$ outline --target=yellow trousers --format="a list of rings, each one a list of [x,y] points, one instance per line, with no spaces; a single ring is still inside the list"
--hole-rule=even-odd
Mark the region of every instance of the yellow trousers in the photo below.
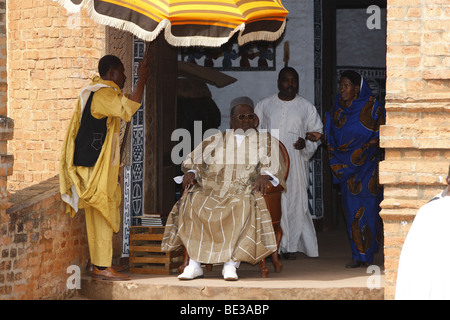
[[[113,231],[100,212],[95,209],[89,207],[85,209],[85,213],[87,232],[91,263],[97,266],[106,267],[110,267],[112,262],[113,246],[112,240],[113,236]]]
[[[94,208],[90,207],[84,209],[85,213],[85,217],[88,241],[91,263],[94,265],[102,267],[110,267],[112,263],[113,247],[113,230],[101,213],[101,212]],[[89,180],[93,168],[83,167],[77,167],[77,173],[81,178],[81,183]]]

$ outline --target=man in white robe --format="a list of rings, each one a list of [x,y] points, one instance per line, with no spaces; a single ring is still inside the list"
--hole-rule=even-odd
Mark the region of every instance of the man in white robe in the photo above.
[[[395,299],[400,300],[446,300],[450,299],[450,255],[447,253],[450,246],[450,239],[448,229],[450,222],[450,169],[446,180],[447,188],[426,204],[420,208],[407,235],[400,255],[396,286]]]
[[[282,212],[281,227],[283,231],[283,235],[280,245],[280,250],[284,257],[290,259],[295,259],[294,252],[302,252],[311,257],[318,257],[318,247],[316,235],[311,215],[308,208],[308,200],[307,191],[309,184],[309,162],[320,144],[320,138],[323,131],[323,125],[320,117],[314,105],[299,95],[298,73],[293,68],[287,67],[280,71],[278,79],[278,86],[279,92],[260,101],[254,109],[260,120],[259,128],[270,130],[272,135],[278,138],[285,146],[290,157],[290,166],[289,173],[286,183],[287,189],[282,195]]]

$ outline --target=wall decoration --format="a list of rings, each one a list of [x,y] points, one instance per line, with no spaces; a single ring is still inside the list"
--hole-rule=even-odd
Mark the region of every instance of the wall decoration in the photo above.
[[[243,46],[239,46],[235,38],[218,48],[196,47],[179,48],[179,60],[195,63],[202,66],[211,67],[221,71],[268,71],[275,70],[276,60],[275,61],[276,42],[259,41],[249,43]]]
[[[123,234],[122,257],[129,257],[129,231],[131,226],[139,225],[139,221],[136,217],[143,215],[143,200],[144,152],[144,124],[145,110],[143,106],[145,105],[145,94],[142,103],[139,109],[132,117],[131,144],[131,166],[124,166],[124,184],[123,191],[124,195],[123,212]],[[139,62],[143,59],[145,51],[145,42],[133,36],[133,50],[132,63],[133,67],[132,78],[132,89],[133,91],[138,80],[137,69]]]

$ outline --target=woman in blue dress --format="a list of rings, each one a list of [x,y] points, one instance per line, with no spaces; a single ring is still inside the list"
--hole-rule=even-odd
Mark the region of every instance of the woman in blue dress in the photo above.
[[[367,265],[373,263],[374,253],[378,252],[382,236],[382,223],[379,213],[383,193],[378,181],[378,164],[380,160],[379,137],[379,128],[385,121],[385,109],[373,96],[371,90],[365,80],[357,73],[353,71],[345,71],[341,76],[338,93],[332,110],[326,114],[324,129],[333,179],[333,183],[339,184],[344,212],[346,217],[347,229],[352,251],[352,261],[345,267],[354,268]]]

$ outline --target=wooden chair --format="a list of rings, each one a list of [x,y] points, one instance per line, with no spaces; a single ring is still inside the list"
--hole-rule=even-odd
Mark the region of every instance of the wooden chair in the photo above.
[[[274,187],[269,181],[266,193],[264,196],[266,203],[266,205],[271,215],[272,222],[277,244],[277,251],[271,255],[272,261],[274,268],[277,273],[281,272],[282,266],[281,262],[279,260],[278,253],[281,240],[282,236],[281,219],[282,212],[281,207],[281,196],[284,189],[281,185]],[[289,172],[290,159],[287,151],[285,147],[281,141],[279,141],[280,151],[285,163],[286,169],[284,180],[285,179],[286,182]],[[262,278],[267,278],[269,272],[264,259],[259,262],[259,265]]]
[[[282,212],[281,209],[281,196],[284,189],[280,184],[276,188],[269,181],[266,193],[264,197],[266,205],[271,215],[277,246],[277,251],[271,255],[272,261],[276,273],[281,272],[282,264],[279,260],[278,254],[280,242],[282,237],[282,229],[280,224]],[[284,179],[287,179],[289,172],[290,159],[287,150],[281,141],[279,141],[280,152],[285,162],[286,170]],[[268,278],[269,269],[266,267],[265,258],[259,262],[259,266],[262,278]],[[184,249],[184,258],[183,262],[178,268],[181,274],[189,262],[189,257],[185,248]],[[212,271],[212,264],[205,264],[207,271]]]

